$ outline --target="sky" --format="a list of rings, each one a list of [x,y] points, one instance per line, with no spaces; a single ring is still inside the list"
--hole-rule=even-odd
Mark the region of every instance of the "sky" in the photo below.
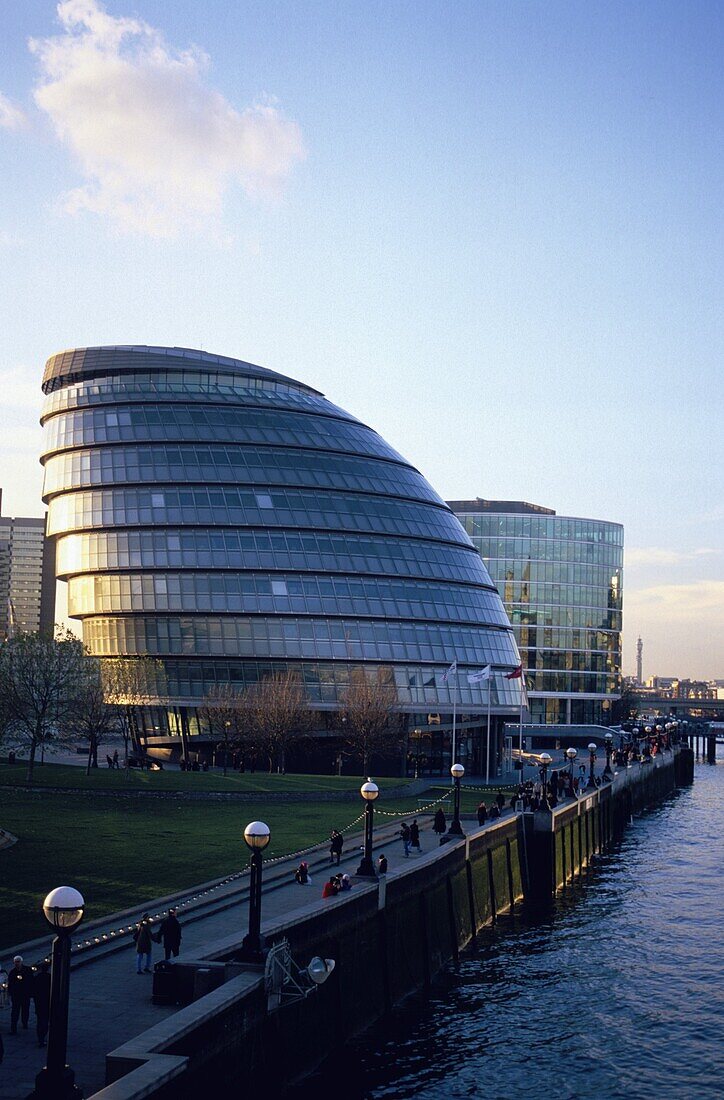
[[[42,515],[40,384],[44,360],[63,348],[121,343],[186,346],[245,359],[303,380],[369,424],[419,468],[444,498],[524,499],[570,514],[625,524],[624,673],[634,673],[637,635],[644,639],[644,673],[724,679],[724,488],[722,348],[723,6],[707,0],[363,1],[93,0],[0,0],[0,475],[4,514]]]

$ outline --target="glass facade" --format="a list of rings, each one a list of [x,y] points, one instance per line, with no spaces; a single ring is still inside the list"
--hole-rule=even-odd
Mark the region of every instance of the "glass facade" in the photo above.
[[[396,686],[398,707],[414,725],[421,714],[449,712],[454,696],[462,721],[471,721],[487,708],[487,684],[468,684],[466,673],[492,664],[491,706],[499,719],[515,717],[520,700],[518,683],[504,677],[520,660],[509,618],[482,561],[456,518],[423,477],[376,433],[310,387],[251,364],[201,352],[132,346],[73,350],[49,359],[44,376],[44,498],[49,506],[48,529],[57,541],[57,575],[68,582],[69,614],[82,620],[84,641],[98,657],[152,655],[163,670],[153,710],[153,729],[172,737],[181,707],[191,713],[214,684],[247,686],[273,671],[296,667],[303,679],[311,706],[332,710],[339,707],[353,669],[385,669]],[[441,676],[454,659],[460,665],[457,680],[445,683]]]
[[[621,666],[623,527],[617,523],[558,516],[547,510],[515,503],[478,501],[449,502],[481,556],[509,614],[525,666],[531,721],[561,723],[606,723],[611,704],[621,691]]]

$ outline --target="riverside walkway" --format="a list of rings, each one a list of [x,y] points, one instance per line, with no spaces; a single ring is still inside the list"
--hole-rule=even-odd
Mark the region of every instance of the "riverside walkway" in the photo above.
[[[105,1054],[177,1011],[177,1007],[151,1004],[152,975],[136,975],[135,946],[129,936],[122,942],[102,943],[97,950],[74,958],[71,980],[68,1059],[86,1099],[105,1085]],[[196,908],[180,911],[183,933],[180,958],[199,958],[209,953],[215,941],[246,930],[248,922],[248,876],[218,886],[211,901],[201,892]],[[299,886],[292,878],[300,856],[278,861],[265,872],[262,921],[272,923],[302,908],[308,912],[309,903],[316,899],[321,910],[327,903],[320,896],[330,870],[328,841],[303,858],[308,860],[313,878],[312,886]],[[377,823],[375,834],[375,853],[384,852],[389,862],[388,878],[412,861],[423,861],[439,848],[438,838],[432,831],[432,815],[414,814],[383,824]],[[28,1030],[11,1037],[7,1031],[8,1009],[0,1015],[6,1057],[0,1068],[0,1100],[23,1100],[33,1089],[36,1075],[45,1063],[45,1051],[37,1046],[33,1008]],[[411,820],[416,815],[420,823],[422,851],[406,860],[398,834],[401,820]],[[359,864],[362,833],[347,836],[340,869],[352,875]],[[127,927],[147,910],[153,915],[171,904],[165,898],[123,915],[118,922]],[[154,945],[154,963],[163,957],[163,947]],[[49,938],[36,954],[41,957],[49,945]],[[34,962],[37,957],[26,950],[26,962]],[[111,916],[104,921],[107,928],[114,927]]]

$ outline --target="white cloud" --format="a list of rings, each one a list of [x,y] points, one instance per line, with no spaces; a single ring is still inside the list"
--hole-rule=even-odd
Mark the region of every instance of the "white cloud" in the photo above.
[[[201,230],[220,219],[225,195],[233,185],[240,185],[249,197],[277,197],[296,162],[305,156],[299,125],[285,117],[271,100],[238,110],[203,80],[209,59],[198,50],[177,51],[168,45],[159,31],[138,19],[112,17],[94,0],[65,0],[57,8],[62,34],[29,43],[40,63],[41,77],[34,96],[38,106],[49,115],[59,139],[76,154],[86,178],[85,183],[64,197],[64,207],[73,214],[85,210],[107,217],[120,228],[159,237],[173,237],[185,229]]]
[[[625,566],[675,565],[719,554],[722,552],[713,548],[705,547],[697,548],[691,551],[679,551],[671,548],[651,547],[625,549]]]
[[[645,612],[665,623],[674,620],[689,620],[701,624],[724,626],[724,580],[700,580],[688,583],[658,585],[640,589],[629,590],[626,594],[626,613],[630,616],[632,612]]]
[[[26,117],[22,109],[12,102],[4,95],[0,92],[0,129],[14,130],[19,129],[25,125]]]

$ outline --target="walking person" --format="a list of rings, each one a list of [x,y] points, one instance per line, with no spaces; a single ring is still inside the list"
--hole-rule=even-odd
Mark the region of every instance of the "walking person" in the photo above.
[[[144,913],[142,919],[138,924],[134,936],[137,959],[137,974],[146,973],[151,973],[152,940],[151,929],[151,921],[148,913]],[[145,957],[145,966],[142,965]]]
[[[8,989],[11,1005],[10,1034],[14,1036],[17,1032],[17,1023],[20,1018],[23,1029],[27,1030],[28,1026],[32,984],[32,972],[30,968],[24,965],[22,956],[16,955],[13,960],[13,965],[8,976]]]
[[[51,982],[50,966],[49,962],[42,962],[33,978],[32,989],[32,997],[34,1004],[36,1019],[36,1033],[39,1047],[44,1047],[48,1030]]]
[[[173,955],[174,959],[178,957],[182,935],[180,924],[176,916],[176,908],[170,908],[166,917],[160,924],[158,933],[156,938],[158,943],[163,942],[166,962]]]
[[[410,826],[410,843],[411,847],[416,849],[418,853],[421,851],[420,838],[420,831],[416,819],[414,819]]]
[[[336,863],[338,867],[340,864],[342,851],[343,847],[344,839],[341,833],[333,829],[330,838],[330,863]]]
[[[477,808],[477,818],[479,826],[481,826],[485,824],[488,818],[488,814],[487,807],[485,801],[481,801]]]
[[[410,842],[411,840],[410,829],[406,822],[403,822],[400,830],[400,834],[403,844],[405,858],[409,858]]]
[[[434,816],[433,828],[434,832],[440,835],[444,834],[446,830],[446,819],[444,811],[440,806]]]

